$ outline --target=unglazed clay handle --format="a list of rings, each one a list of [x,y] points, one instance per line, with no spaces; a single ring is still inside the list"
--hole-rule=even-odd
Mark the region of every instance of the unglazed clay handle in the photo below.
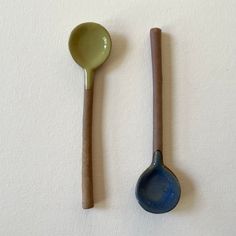
[[[157,28],[153,28],[150,30],[151,48],[152,61],[153,79],[153,151],[154,153],[157,149],[158,150],[162,151],[162,145],[163,147],[162,138],[162,134],[163,130],[162,125],[162,71],[161,50],[161,29]]]
[[[94,206],[93,195],[93,190],[92,169],[92,118],[93,92],[93,88],[89,89],[85,89],[84,92],[84,100],[83,121],[83,131],[82,164],[82,207],[85,209],[91,208]]]

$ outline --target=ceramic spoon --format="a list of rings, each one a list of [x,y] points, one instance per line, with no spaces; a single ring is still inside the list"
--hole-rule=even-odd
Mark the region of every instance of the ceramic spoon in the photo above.
[[[80,65],[84,69],[85,73],[84,105],[83,116],[83,127],[82,162],[82,207],[85,209],[92,208],[94,204],[93,197],[92,166],[92,115],[93,93],[93,87],[94,75],[95,69],[104,63],[109,56],[111,48],[111,39],[109,34],[107,30],[102,26],[96,23],[89,22],[81,24],[74,28],[70,36],[69,41],[69,49],[72,56],[76,63]]]
[[[157,28],[153,28],[150,32],[151,44],[152,59],[153,75],[153,157],[151,165],[146,169],[140,177],[137,183],[136,188],[136,197],[140,205],[147,211],[154,213],[164,213],[169,211],[173,209],[177,204],[179,200],[181,191],[179,182],[177,178],[171,170],[166,167],[163,163],[162,152],[162,83],[162,79],[161,46],[161,30]]]

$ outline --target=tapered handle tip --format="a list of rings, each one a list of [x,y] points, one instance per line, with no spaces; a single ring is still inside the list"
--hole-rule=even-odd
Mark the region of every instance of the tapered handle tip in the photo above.
[[[153,28],[151,29],[150,30],[150,37],[152,42],[158,42],[156,41],[160,40],[161,36],[161,32],[162,32],[160,28]]]
[[[89,209],[94,207],[94,205],[93,201],[89,202],[82,202],[82,208],[85,209]]]
[[[150,31],[150,33],[161,33],[161,29],[156,27],[155,28],[151,28]]]

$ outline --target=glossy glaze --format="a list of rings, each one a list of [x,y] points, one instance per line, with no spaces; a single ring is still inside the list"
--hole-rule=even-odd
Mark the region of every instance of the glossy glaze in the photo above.
[[[99,24],[92,22],[88,22],[79,25],[72,30],[69,40],[69,49],[72,56],[76,63],[80,65],[81,67],[85,69],[85,87],[89,89],[93,84],[93,80],[94,70],[105,62],[108,57],[109,57],[111,49],[111,38],[108,32],[104,27]]]
[[[179,182],[175,175],[166,167],[163,163],[162,153],[160,151],[156,151],[153,155],[153,159],[151,164],[143,173],[140,177],[137,183],[136,188],[136,197],[140,205],[147,211],[153,213],[164,213],[169,211],[173,209],[177,204],[180,198],[181,191]]]

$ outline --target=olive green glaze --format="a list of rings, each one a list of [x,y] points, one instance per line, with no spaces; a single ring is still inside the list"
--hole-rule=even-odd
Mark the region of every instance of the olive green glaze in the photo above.
[[[94,70],[105,62],[108,57],[109,57],[111,49],[111,40],[110,36],[108,32],[104,27],[99,24],[91,22],[81,24],[74,28],[70,36],[69,43],[69,49],[72,56],[76,63],[80,65],[85,71],[85,88],[88,89],[92,87],[93,83],[93,78]]]

